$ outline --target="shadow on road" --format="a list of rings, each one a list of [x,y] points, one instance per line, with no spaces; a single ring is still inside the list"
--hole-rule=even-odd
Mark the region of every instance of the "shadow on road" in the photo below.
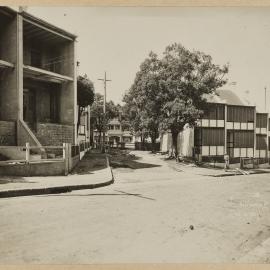
[[[143,162],[139,162],[137,161],[142,159],[142,158],[130,153],[130,151],[128,150],[114,150],[109,152],[110,162],[110,166],[113,168],[129,168],[134,170],[139,169],[150,168],[159,167],[162,165],[147,163]]]
[[[131,160],[128,160],[120,162],[116,161],[111,161],[110,165],[111,165],[112,168],[129,168],[134,170],[139,169],[149,168],[160,167],[161,165],[146,163],[138,162]]]
[[[115,191],[119,193],[99,193],[81,194],[71,194],[73,193],[65,194],[54,194],[42,195],[41,197],[55,196],[66,197],[71,197],[69,196],[76,197],[83,197],[100,196],[133,196],[138,197],[144,199],[156,201],[155,200],[154,198],[147,197],[140,194],[134,193],[130,193],[122,191],[116,190]]]

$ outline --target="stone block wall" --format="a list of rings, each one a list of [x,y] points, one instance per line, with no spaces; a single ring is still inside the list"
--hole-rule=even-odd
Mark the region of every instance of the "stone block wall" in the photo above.
[[[37,123],[36,135],[40,143],[44,146],[59,146],[63,144],[64,143],[72,143],[73,145],[74,141],[73,137],[74,130],[73,126],[69,125],[65,125],[50,123]]]
[[[0,121],[0,145],[5,145],[12,146],[16,145],[16,122],[14,121]]]

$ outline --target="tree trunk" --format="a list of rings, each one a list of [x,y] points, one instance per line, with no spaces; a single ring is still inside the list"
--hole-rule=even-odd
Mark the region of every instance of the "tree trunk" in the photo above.
[[[155,146],[156,140],[156,136],[155,135],[151,137],[152,148],[152,152],[155,152]]]
[[[143,134],[142,139],[142,143],[141,150],[143,150],[144,152],[145,148],[145,138]]]
[[[176,131],[171,131],[172,137],[172,149],[173,151],[172,156],[174,156],[177,161],[178,155],[178,142],[177,144],[178,134],[180,132]]]
[[[102,132],[103,131],[99,130],[99,137],[98,148],[101,149],[101,142]]]

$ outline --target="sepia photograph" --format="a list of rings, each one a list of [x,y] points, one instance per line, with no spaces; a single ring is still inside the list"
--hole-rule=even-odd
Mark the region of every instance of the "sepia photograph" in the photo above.
[[[62,265],[187,263],[265,264],[270,262],[270,7],[209,7],[69,6],[0,5],[0,265]]]

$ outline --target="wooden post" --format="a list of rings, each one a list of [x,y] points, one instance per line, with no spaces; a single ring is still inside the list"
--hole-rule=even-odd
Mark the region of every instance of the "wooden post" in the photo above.
[[[227,151],[227,104],[225,104],[224,107],[224,155],[228,155],[226,154],[230,155],[229,154]]]
[[[64,175],[68,175],[70,166],[69,167],[69,162],[71,154],[71,152],[69,150],[69,144],[67,143],[63,143],[63,152],[64,168]]]
[[[66,152],[66,143],[63,143],[63,158],[65,161],[67,153]]]
[[[29,163],[30,159],[30,146],[28,142],[26,144],[26,162]]]

